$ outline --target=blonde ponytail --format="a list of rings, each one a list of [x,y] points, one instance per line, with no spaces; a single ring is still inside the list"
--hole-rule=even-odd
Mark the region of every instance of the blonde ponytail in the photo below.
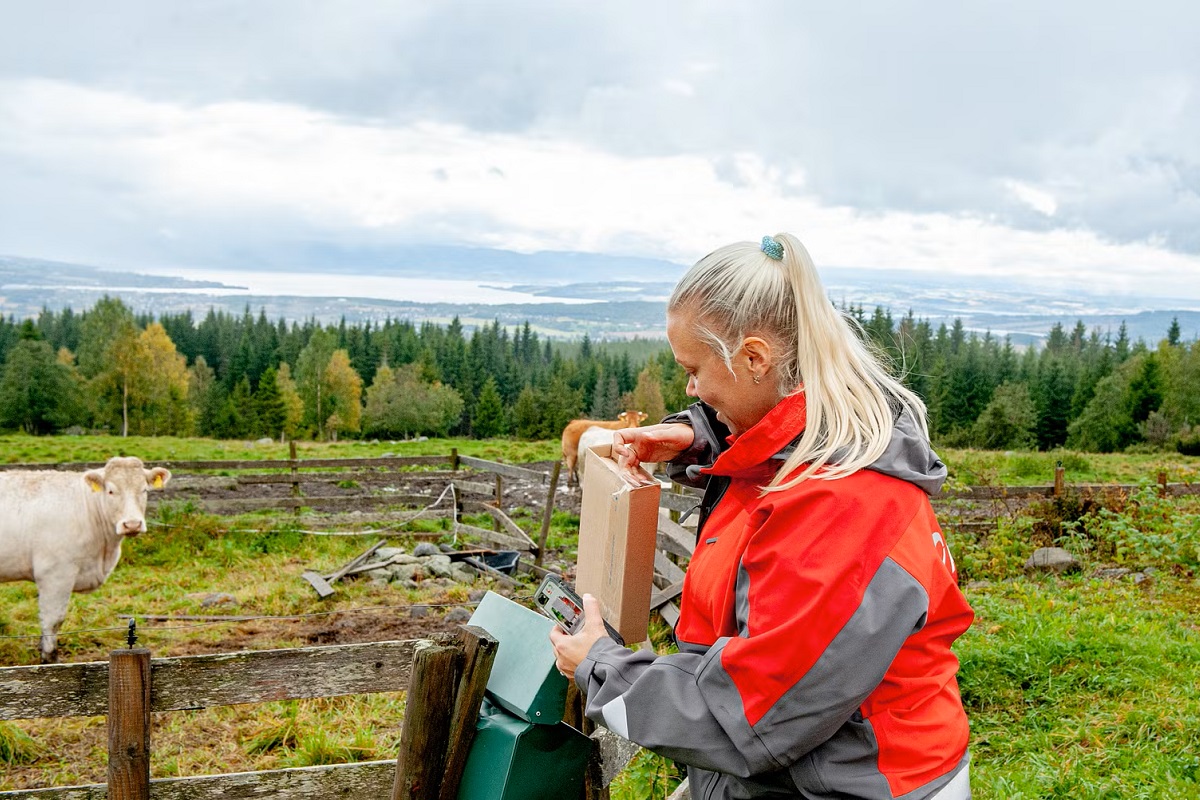
[[[897,413],[907,407],[927,437],[924,402],[889,373],[882,355],[868,344],[858,322],[839,311],[829,302],[808,252],[798,238],[782,232],[772,238],[784,248],[781,260],[768,255],[756,244],[744,242],[723,247],[702,259],[680,280],[667,304],[668,312],[687,307],[695,314],[698,334],[720,355],[732,372],[732,358],[747,335],[767,337],[777,354],[772,369],[779,397],[803,392],[806,404],[806,426],[792,451],[765,490],[783,490],[809,478],[832,479],[852,474],[877,460],[888,447]],[[798,476],[786,479],[802,466]]]

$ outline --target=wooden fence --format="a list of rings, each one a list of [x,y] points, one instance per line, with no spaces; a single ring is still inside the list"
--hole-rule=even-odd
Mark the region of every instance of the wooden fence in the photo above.
[[[423,508],[422,517],[453,517],[460,531],[475,535],[497,548],[528,552],[541,565],[558,483],[559,464],[549,472],[461,455],[453,448],[448,455],[362,458],[298,459],[293,441],[289,459],[180,461],[146,461],[147,467],[161,466],[172,470],[174,476],[166,491],[151,493],[150,506],[182,499],[192,500],[207,513],[236,514],[263,510],[358,512],[374,509],[388,515],[387,510],[402,506]],[[515,484],[544,489],[546,502],[538,540],[533,539],[503,511],[505,489]],[[77,471],[104,467],[103,461],[49,464],[2,464],[0,470],[54,470]],[[488,514],[493,520],[492,530],[457,521],[462,514]],[[438,496],[427,491],[431,487],[454,487],[454,502],[430,508]]]
[[[454,448],[446,455],[393,457],[298,459],[293,441],[289,459],[180,461],[148,461],[146,465],[170,468],[176,474],[167,495],[151,495],[154,502],[185,497],[195,498],[204,510],[218,515],[261,510],[298,510],[304,508],[338,510],[405,505],[428,505],[431,495],[396,491],[397,487],[415,482],[453,484],[460,497],[460,510],[491,513],[503,505],[505,490],[515,482],[547,488],[546,519],[552,509],[561,465],[556,463],[551,472],[461,455]],[[1054,497],[1068,491],[1132,491],[1141,487],[1137,484],[1066,484],[1064,468],[1056,468],[1051,484],[961,487],[943,492],[935,500],[982,500],[1028,497]],[[661,507],[676,512],[687,512],[698,504],[700,492],[684,487],[662,493]],[[81,470],[103,467],[103,461],[53,464],[0,464],[0,470]],[[1166,472],[1159,472],[1154,481],[1162,494],[1169,496],[1200,494],[1200,483],[1167,482]],[[271,486],[288,486],[287,497],[269,492]],[[336,494],[338,485],[366,488],[367,492],[348,489]],[[505,525],[505,532],[519,538],[528,536]]]
[[[51,800],[231,800],[268,797],[292,800],[343,797],[401,800],[453,800],[457,794],[498,643],[480,627],[462,626],[459,633],[432,639],[244,652],[174,658],[152,658],[149,649],[132,648],[114,651],[107,662],[0,668],[0,720],[105,715],[108,745],[108,778],[105,784],[0,792],[0,797]],[[150,714],[221,706],[407,690],[400,749],[396,759],[323,766],[164,779],[149,778],[152,755]],[[587,773],[586,800],[607,798],[607,786],[636,752],[636,747],[601,728],[591,733],[594,746]],[[580,728],[581,718],[576,710],[574,724]]]

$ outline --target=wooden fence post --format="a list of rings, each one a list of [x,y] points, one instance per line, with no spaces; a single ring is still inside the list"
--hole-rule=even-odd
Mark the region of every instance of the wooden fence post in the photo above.
[[[501,474],[495,473],[495,491],[494,498],[497,509],[503,509],[503,480]],[[499,517],[494,516],[492,520],[493,524],[494,531],[502,531],[502,526]]]
[[[547,547],[547,539],[554,507],[557,484],[560,476],[561,462],[557,460],[552,467],[542,523],[538,543],[538,551],[535,557],[535,565],[541,567]]]
[[[1064,473],[1064,469],[1060,463],[1055,467],[1054,478],[1054,484],[1053,493],[1054,497],[1059,497],[1063,495],[1065,482]]]
[[[422,641],[414,652],[411,676],[407,694],[401,742],[391,800],[438,800],[442,783],[457,689],[459,668],[462,658],[462,647],[444,646]]]
[[[464,625],[461,629],[460,636],[464,650],[462,672],[458,685],[449,734],[443,778],[439,800],[455,800],[474,736],[485,691],[498,649],[499,642],[484,630],[475,626]]]
[[[1159,485],[1160,496],[1164,497],[1167,496],[1167,474],[1165,470],[1160,470],[1158,473],[1157,481]]]
[[[457,471],[459,467],[459,457],[457,448],[451,448],[450,461],[452,471]]]
[[[683,487],[681,484],[671,481],[668,491],[674,494],[683,495],[684,493]],[[671,521],[679,523],[682,515],[678,510],[670,509],[668,515]]]
[[[150,651],[144,647],[113,651],[110,655],[108,674],[109,683],[107,727],[108,741],[108,773],[107,794],[108,800],[149,800],[150,718]]]
[[[290,473],[292,478],[291,489],[292,497],[298,498],[300,495],[300,486],[298,476],[297,451],[295,440],[294,439],[289,442]],[[300,511],[299,505],[296,505],[293,510],[294,514],[299,515]]]

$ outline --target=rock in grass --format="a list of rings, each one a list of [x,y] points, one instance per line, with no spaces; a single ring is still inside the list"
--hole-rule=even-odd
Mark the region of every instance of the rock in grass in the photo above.
[[[1081,567],[1080,562],[1071,554],[1063,548],[1055,547],[1038,548],[1025,563],[1024,567],[1028,571],[1052,572],[1056,574],[1079,571]]]

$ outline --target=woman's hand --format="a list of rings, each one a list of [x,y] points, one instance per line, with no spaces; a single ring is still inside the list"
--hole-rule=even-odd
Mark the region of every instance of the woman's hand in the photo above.
[[[669,461],[692,445],[694,438],[694,432],[691,426],[681,423],[669,423],[622,429],[616,430],[613,437],[612,454],[622,471],[631,474],[635,473],[639,464]]]
[[[551,642],[556,652],[556,665],[559,671],[570,680],[573,680],[575,672],[597,640],[608,636],[603,620],[599,602],[593,595],[585,593],[582,597],[583,601],[585,619],[583,628],[574,635],[568,634],[556,625],[551,629],[550,636]]]

